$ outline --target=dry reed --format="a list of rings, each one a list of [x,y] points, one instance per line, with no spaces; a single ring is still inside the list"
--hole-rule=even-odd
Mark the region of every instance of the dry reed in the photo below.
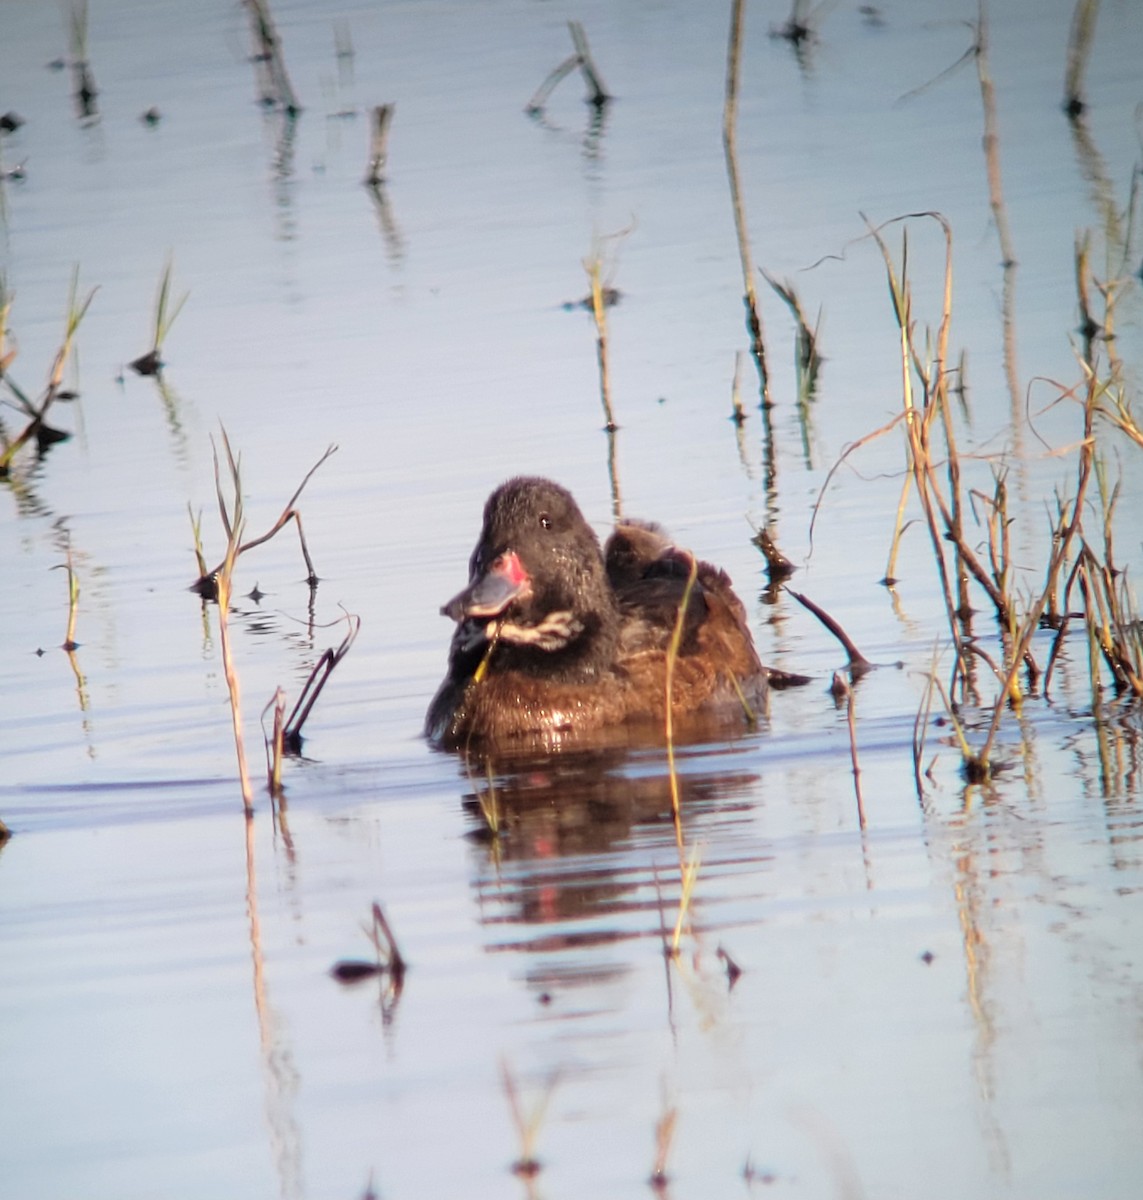
[[[300,513],[296,506],[298,499],[311,478],[324,462],[337,450],[337,446],[331,444],[307,473],[285,506],[275,523],[265,534],[238,545],[234,550],[234,560],[252,549],[270,540],[287,524],[292,521],[297,525],[302,554],[308,569],[306,581],[312,590],[319,582],[306,542]],[[221,564],[211,571],[203,572],[191,587],[206,599],[217,598],[217,577],[222,568]],[[201,566],[202,560],[201,549],[195,548]]]
[[[754,280],[754,267],[743,202],[737,150],[737,116],[742,37],[744,25],[744,0],[733,0],[727,60],[723,128],[723,141],[731,199],[743,279],[746,323],[751,341],[751,349],[759,374],[761,401],[764,409],[772,405],[762,322]]]
[[[223,561],[213,574],[216,590],[222,660],[231,708],[232,724],[244,811],[249,822],[253,816],[253,797],[244,744],[240,681],[234,662],[229,626],[229,612],[234,566],[239,554],[245,523],[240,466],[240,459],[234,455],[224,428],[221,434],[226,456],[231,497],[228,503],[223,484],[217,449],[213,453],[216,492],[222,524],[227,538],[227,548]]]

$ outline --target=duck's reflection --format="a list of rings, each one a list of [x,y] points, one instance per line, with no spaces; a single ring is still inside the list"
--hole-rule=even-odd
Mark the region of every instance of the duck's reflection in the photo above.
[[[485,926],[504,928],[493,948],[541,951],[580,948],[640,937],[657,936],[674,923],[680,883],[681,843],[707,842],[706,862],[723,857],[732,826],[752,810],[761,777],[745,765],[741,744],[720,742],[680,750],[677,777],[681,801],[678,827],[673,813],[670,780],[663,749],[620,747],[518,756],[509,762],[471,756],[464,765],[471,788],[461,801],[472,822],[470,837],[483,847],[473,880]]]

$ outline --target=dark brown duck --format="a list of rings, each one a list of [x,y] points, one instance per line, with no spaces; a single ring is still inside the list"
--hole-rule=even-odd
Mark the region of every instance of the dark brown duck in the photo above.
[[[441,609],[458,624],[450,648],[448,672],[429,708],[425,735],[446,747],[537,738],[556,740],[602,732],[629,723],[662,724],[665,714],[667,652],[690,572],[690,555],[674,546],[658,526],[631,522],[619,524],[603,550],[568,490],[544,478],[518,476],[495,490],[486,503],[480,537],[469,563],[469,585]],[[673,717],[681,722],[698,714],[742,721],[745,701],[752,709],[764,701],[768,675],[756,654],[743,607],[724,572],[700,561],[687,609],[672,688]]]

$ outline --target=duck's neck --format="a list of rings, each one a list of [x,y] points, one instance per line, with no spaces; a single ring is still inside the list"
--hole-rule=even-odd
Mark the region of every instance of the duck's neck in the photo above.
[[[496,640],[491,666],[495,671],[515,671],[555,681],[571,683],[592,683],[603,678],[613,670],[619,639],[619,614],[610,595],[606,604],[585,613],[553,612],[537,625],[526,627],[507,622],[492,634]]]

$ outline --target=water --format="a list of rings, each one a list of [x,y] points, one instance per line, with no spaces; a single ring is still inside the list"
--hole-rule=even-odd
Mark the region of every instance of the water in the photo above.
[[[990,23],[1004,189],[1018,261],[1013,312],[1019,399],[1006,386],[1000,313],[1004,283],[981,151],[981,97],[973,63],[915,94],[971,45],[971,5],[830,9],[803,61],[769,31],[788,15],[780,5],[748,11],[738,135],[756,261],[796,285],[810,320],[822,309],[823,378],[804,434],[794,402],[793,325],[768,288],[761,295],[774,374],[773,463],[767,464],[749,359],[739,381],[749,416],[740,446],[728,418],[736,354],[746,347],[721,135],[728,10],[687,4],[589,4],[578,11],[615,102],[595,127],[575,76],[559,86],[542,121],[523,115],[526,99],[571,49],[563,12],[533,3],[425,3],[377,5],[277,4],[274,11],[304,112],[294,126],[257,106],[244,11],[232,5],[91,4],[88,52],[99,91],[99,121],[75,118],[69,74],[45,68],[68,44],[54,6],[0,5],[0,106],[27,121],[0,149],[27,177],[3,182],[3,254],[18,383],[38,393],[59,344],[73,269],[97,294],[78,334],[77,403],[52,410],[72,439],[18,463],[4,493],[0,816],[15,833],[0,853],[0,1196],[328,1196],[535,1195],[645,1195],[660,1119],[678,1113],[667,1165],[672,1196],[1135,1196],[1143,1109],[1139,712],[1109,699],[1096,720],[1078,626],[1052,689],[1004,726],[996,784],[966,789],[947,727],[928,730],[923,802],[915,788],[911,739],[934,646],[948,641],[930,547],[919,523],[905,535],[895,598],[880,587],[902,475],[900,433],[872,441],[829,477],[842,452],[901,410],[898,344],[881,261],[861,222],[938,209],[954,230],[954,353],[967,348],[970,419],[961,432],[971,485],[991,494],[992,467],[1007,463],[1022,589],[1040,584],[1055,490],[1073,490],[1081,414],[1046,381],[1077,382],[1074,231],[1094,229],[1093,266],[1104,277],[1110,208],[1124,209],[1137,161],[1139,16],[1125,1],[1101,7],[1080,137],[1059,112],[1070,5],[997,2]],[[678,961],[666,964],[681,888],[664,753],[653,748],[483,770],[424,745],[419,722],[443,671],[449,624],[436,609],[461,586],[487,491],[513,472],[548,473],[570,487],[600,530],[613,512],[591,321],[579,310],[593,239],[631,230],[603,245],[622,302],[609,315],[623,511],[655,518],[736,579],[765,661],[815,676],[811,687],[775,695],[762,728],[679,750],[686,858],[699,867]],[[232,619],[252,763],[260,767],[258,715],[278,684],[294,695],[351,610],[363,630],[313,712],[278,821],[261,789],[250,828],[242,817],[215,612],[186,589],[196,575],[189,503],[213,564],[223,552],[210,456],[222,424],[241,456],[250,533],[263,533],[330,442],[339,444],[298,504],[321,583],[311,604],[293,528],[241,560]],[[767,603],[750,528],[770,520],[799,571],[794,584],[835,615],[878,668],[856,689],[865,831],[860,830],[845,714],[825,692],[844,652],[789,596]],[[373,952],[363,927],[379,901],[411,966],[399,997],[375,980],[343,989],[328,970]],[[167,256],[186,305],[167,339],[163,388],[123,367],[148,349],[154,291]],[[1100,444],[1122,479],[1117,548],[1122,565],[1138,563],[1139,450],[1104,427]],[[944,246],[934,222],[909,227],[917,321],[937,325]],[[396,102],[383,208],[363,189],[369,105]],[[1120,296],[1116,346],[1133,389],[1141,360],[1138,280]],[[510,1174],[522,1152],[504,1072],[526,1115],[539,1108],[535,1181]],[[81,591],[74,660],[63,654],[69,545]],[[352,35],[353,63],[334,56],[337,25]],[[992,620],[980,596],[977,630],[991,647]]]

